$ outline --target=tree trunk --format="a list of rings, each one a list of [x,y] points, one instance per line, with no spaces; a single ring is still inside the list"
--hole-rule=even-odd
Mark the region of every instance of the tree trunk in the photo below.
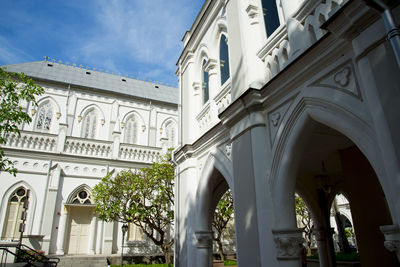
[[[165,258],[166,264],[168,264],[169,267],[172,263],[172,260],[170,255],[169,253],[169,249],[164,247],[162,247],[162,251]]]
[[[217,240],[219,254],[221,259],[222,260],[224,261],[225,259],[223,251],[223,247],[222,243],[220,239]]]

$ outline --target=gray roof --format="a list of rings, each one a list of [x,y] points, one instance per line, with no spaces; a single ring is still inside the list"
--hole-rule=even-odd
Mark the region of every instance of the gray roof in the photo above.
[[[179,93],[177,88],[150,82],[143,81],[116,75],[77,67],[48,61],[39,61],[35,62],[31,62],[1,66],[5,67],[8,72],[22,72],[34,79],[54,81],[79,86],[87,87],[96,90],[113,92],[136,97],[170,103],[178,105]]]

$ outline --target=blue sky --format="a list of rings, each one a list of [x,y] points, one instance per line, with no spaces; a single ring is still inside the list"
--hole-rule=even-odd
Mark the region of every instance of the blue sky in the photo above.
[[[0,65],[12,64],[33,61],[40,61],[46,55],[53,59],[76,64],[123,74],[170,84],[177,86],[176,67],[176,62],[183,48],[181,40],[184,34],[190,27],[205,0],[52,0],[0,0]]]

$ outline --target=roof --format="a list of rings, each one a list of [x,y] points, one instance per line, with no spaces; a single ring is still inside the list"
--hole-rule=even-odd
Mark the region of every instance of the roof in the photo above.
[[[175,104],[178,104],[179,94],[178,89],[173,87],[156,83],[143,81],[135,79],[83,68],[58,63],[49,61],[38,61],[34,62],[6,65],[4,66],[8,72],[22,72],[26,75],[34,79],[59,82],[79,86],[90,88],[96,91],[101,91],[112,92],[146,99],[158,101]]]

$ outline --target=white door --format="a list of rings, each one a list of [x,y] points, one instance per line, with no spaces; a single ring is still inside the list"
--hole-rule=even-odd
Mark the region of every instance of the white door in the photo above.
[[[67,254],[88,254],[88,245],[90,229],[90,225],[92,217],[92,208],[88,207],[70,207],[70,215],[69,240]]]

